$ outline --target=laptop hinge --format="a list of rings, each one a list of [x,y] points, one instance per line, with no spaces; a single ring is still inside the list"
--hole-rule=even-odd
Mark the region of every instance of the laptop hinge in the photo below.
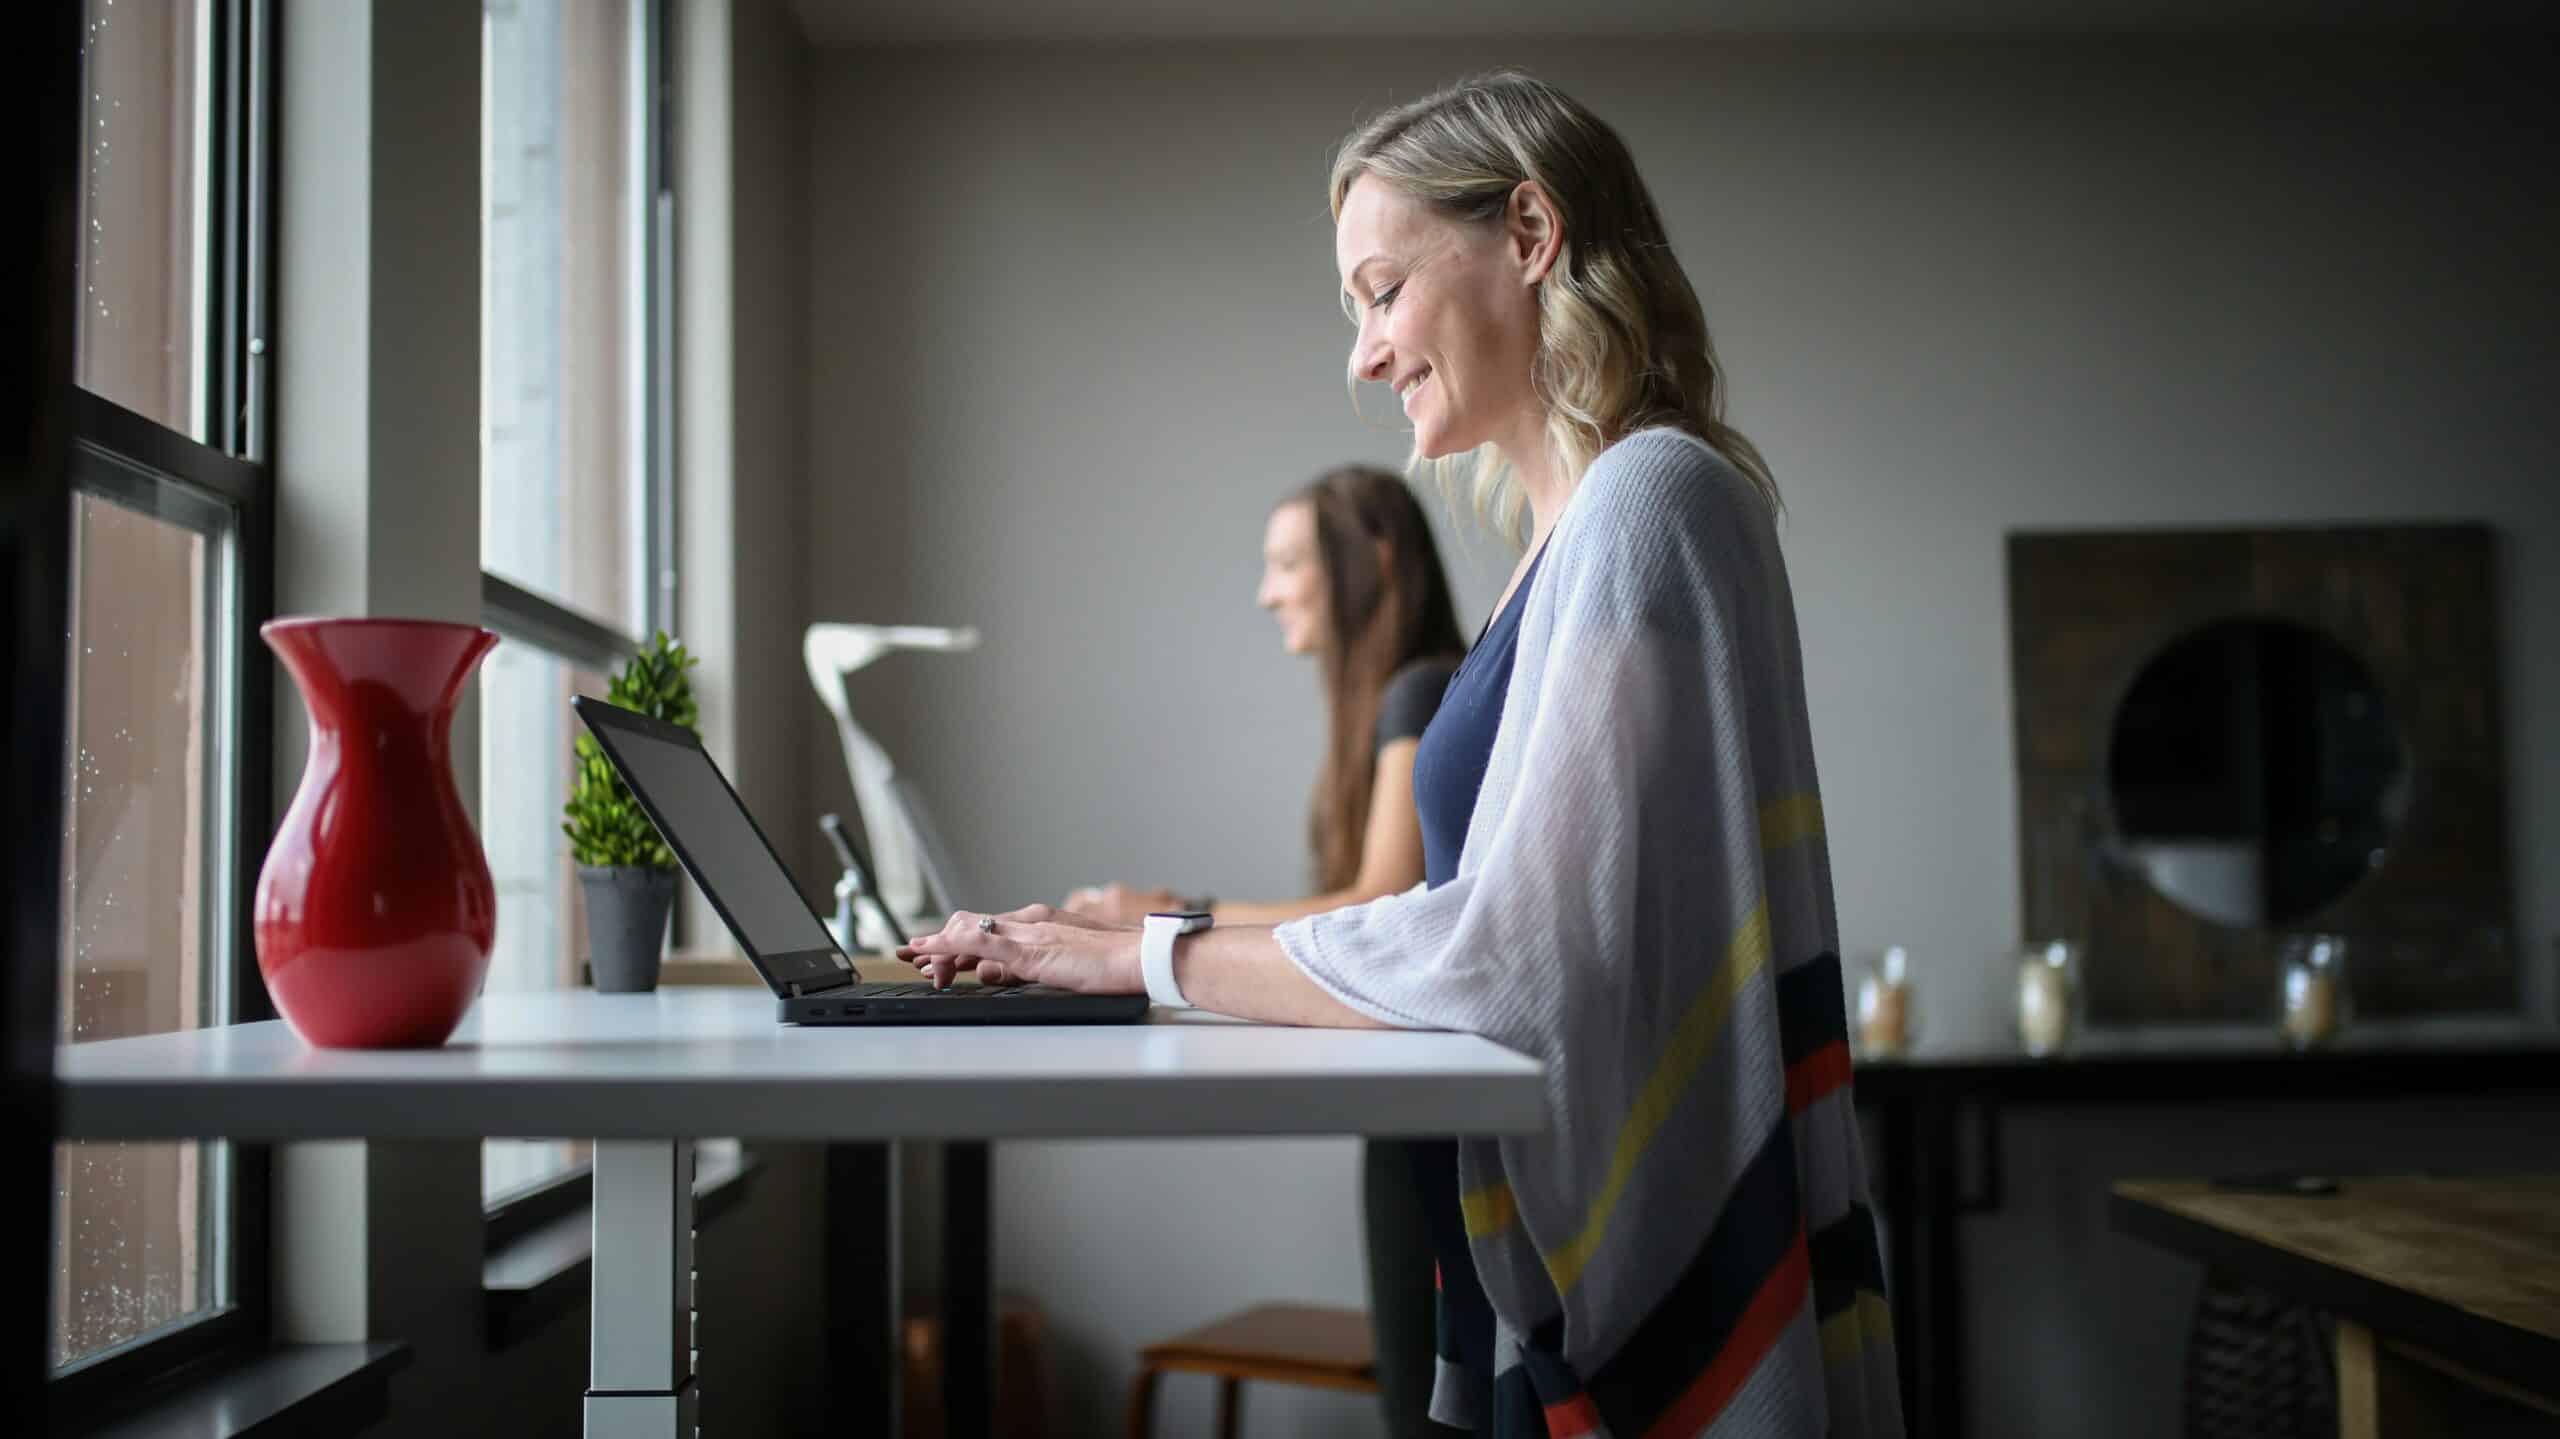
[[[787,998],[797,998],[802,996],[803,989],[801,983],[794,981],[786,984]]]

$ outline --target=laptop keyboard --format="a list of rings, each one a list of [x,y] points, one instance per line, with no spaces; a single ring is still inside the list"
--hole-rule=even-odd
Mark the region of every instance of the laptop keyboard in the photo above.
[[[922,983],[865,985],[862,992],[864,998],[899,998],[922,997],[969,998],[998,998],[1015,996],[1038,989],[1037,985],[955,985],[945,989],[937,989],[927,981]]]

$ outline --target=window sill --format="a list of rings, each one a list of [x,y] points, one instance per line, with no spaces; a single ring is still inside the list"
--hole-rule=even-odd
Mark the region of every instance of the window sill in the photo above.
[[[583,1204],[490,1248],[484,1260],[483,1283],[486,1347],[492,1352],[514,1347],[558,1316],[585,1304],[590,1291],[592,1229],[591,1210]],[[703,1159],[694,1183],[695,1227],[705,1227],[738,1205],[745,1197],[760,1163],[744,1152]]]
[[[283,1439],[287,1436],[352,1434],[373,1425],[389,1415],[389,1376],[410,1361],[408,1346],[397,1343],[276,1346],[217,1370],[136,1412],[80,1432],[94,1439]]]

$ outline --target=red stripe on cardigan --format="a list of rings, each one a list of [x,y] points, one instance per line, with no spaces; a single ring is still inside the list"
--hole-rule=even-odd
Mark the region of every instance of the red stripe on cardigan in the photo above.
[[[1648,1432],[1648,1439],[1667,1439],[1694,1435],[1714,1421],[1771,1349],[1810,1294],[1810,1265],[1806,1238],[1800,1226],[1786,1253],[1763,1280],[1722,1348]]]
[[[1786,1079],[1787,1100],[1790,1113],[1800,1113],[1817,1101],[1848,1083],[1852,1073],[1850,1053],[1845,1041],[1833,1041],[1807,1056],[1788,1069]]]
[[[1577,1393],[1562,1401],[1544,1406],[1544,1416],[1550,1439],[1587,1439],[1602,1432],[1602,1420],[1596,1406],[1586,1393]]]

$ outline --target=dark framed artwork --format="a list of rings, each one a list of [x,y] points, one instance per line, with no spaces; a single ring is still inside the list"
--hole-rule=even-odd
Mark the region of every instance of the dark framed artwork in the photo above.
[[[2519,1000],[2506,815],[2495,535],[2481,524],[2347,528],[2011,533],[2007,548],[2024,939],[2079,940],[2087,1022],[2100,1026],[2268,1020],[2276,1013],[2277,949],[2290,935],[2336,934],[2349,940],[2348,991],[2359,1019],[2514,1012]]]

